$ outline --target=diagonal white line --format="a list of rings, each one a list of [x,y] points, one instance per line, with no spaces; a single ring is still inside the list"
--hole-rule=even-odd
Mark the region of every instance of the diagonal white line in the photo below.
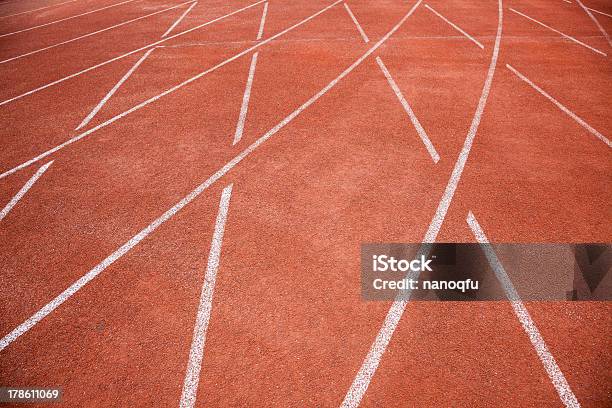
[[[233,141],[233,145],[237,144],[241,139],[244,130],[244,126],[248,109],[249,102],[252,85],[258,56],[258,52],[255,52],[252,58],[249,71],[246,85],[245,90],[243,97],[241,108]]]
[[[180,408],[193,408],[195,405],[206,338],[207,330],[210,319],[212,308],[213,297],[217,274],[220,262],[220,258],[225,225],[227,218],[232,190],[232,183],[223,189],[220,201],[219,208],[212,239],[205,277],[202,287],[199,305],[193,334],[193,338],[180,402]]]
[[[4,219],[11,210],[28,191],[49,167],[54,161],[51,161],[41,167],[27,182],[19,191],[10,201],[0,212],[0,220]]]
[[[442,197],[424,238],[424,243],[419,249],[417,256],[426,255],[430,252],[432,244],[436,239],[449,208],[466,164],[488,99],[497,63],[502,35],[503,21],[503,9],[502,0],[498,0],[498,24],[496,38],[490,63],[480,99],[462,149],[456,162]],[[342,403],[343,408],[354,408],[358,407],[372,379],[404,312],[412,292],[408,290],[399,294],[391,306],[379,331],[355,378]],[[406,278],[418,278],[418,273],[409,273]]]
[[[609,45],[612,46],[612,42],[607,32],[587,7],[585,7],[581,0],[576,0],[577,2],[580,6],[595,24],[606,39]]]
[[[259,40],[262,38],[264,30],[264,26],[267,14],[268,8],[268,4],[267,0],[264,4],[264,6],[261,19],[259,28],[257,36],[257,40]]]
[[[197,4],[199,2],[195,1],[191,5],[168,29],[161,37],[163,38],[167,36],[187,15]]]
[[[401,104],[408,115],[414,127],[429,153],[435,164],[439,161],[440,157],[424,129],[396,83],[380,57],[376,56],[376,60],[378,65]],[[369,40],[356,18],[352,13],[346,2],[344,4],[347,10],[362,35],[363,40],[367,43]]]
[[[240,153],[193,190],[186,196],[106,258],[42,308],[31,316],[0,340],[0,352],[22,335],[28,331],[56,309],[111,265],[127,253],[165,222],[169,220],[183,208],[194,200],[204,191],[234,168],[238,164],[318,100],[348,75],[383,44],[388,38],[396,32],[422,1],[418,0],[406,15],[383,37],[360,57],[322,89]],[[314,14],[308,20],[337,4],[342,0],[338,1]],[[273,40],[278,34],[266,40]]]
[[[508,64],[505,64],[507,68],[523,81],[529,85],[542,95],[548,99],[560,109],[592,134],[605,143],[608,147],[612,147],[612,143],[609,139],[592,127],[582,119],[542,89],[536,85],[526,77],[514,68]]]
[[[237,144],[241,139],[244,130],[244,126],[248,109],[253,80],[259,52],[255,52],[252,58],[246,84],[239,116],[233,142],[233,145]],[[264,25],[267,12],[268,3],[265,2],[257,37],[258,41],[262,37],[263,33]]]
[[[93,118],[98,112],[115,93],[120,87],[133,73],[155,49],[155,48],[148,50],[126,73],[113,87],[85,118],[83,120],[76,129],[76,131],[87,125]]]
[[[162,43],[194,31],[239,13],[260,4],[267,0],[260,0],[256,2],[227,14],[204,23],[192,28],[164,38],[139,48],[100,63],[72,74],[39,87],[9,99],[0,102],[0,106],[5,105],[9,103],[48,88],[96,69],[136,53],[156,46]]]
[[[481,43],[466,32],[458,26],[446,18],[431,7],[428,4],[424,6],[428,9],[448,24],[467,38],[475,44],[482,49],[484,49],[484,47]]]
[[[20,30],[8,33],[0,34],[0,38],[17,34],[44,27],[62,22],[94,13],[114,7],[135,1],[136,0],[126,0],[124,1],[100,8],[76,15],[57,20],[47,23],[35,26]]]
[[[344,6],[355,25],[365,43],[369,43],[369,39],[368,37],[356,18],[352,11],[349,7],[347,3],[345,1]]]
[[[606,56],[607,54],[597,49],[586,44],[575,38],[553,28],[535,19],[512,8],[508,8],[513,12],[526,18],[552,31],[572,41],[601,55]]]
[[[408,115],[424,145],[435,163],[439,161],[440,157],[424,129],[402,93],[399,87],[394,80],[386,67],[380,57],[376,57],[376,60],[379,66],[404,109]]]
[[[128,115],[189,84],[237,59],[262,46],[282,36],[318,16],[341,2],[343,0],[338,0],[307,18],[297,23],[257,44],[254,45],[210,68],[171,88],[147,100],[82,133],[77,135],[61,144],[56,146],[17,166],[0,174],[0,179],[8,176],[70,145],[78,141]]]
[[[549,350],[537,327],[528,312],[504,268],[489,242],[484,232],[471,211],[470,210],[466,220],[474,235],[477,241],[481,244],[481,248],[485,254],[491,267],[494,271],[498,280],[503,288],[512,307],[525,332],[529,338],[559,396],[564,405],[569,408],[578,408],[580,405],[563,374]]]
[[[58,3],[43,7],[31,10],[24,11],[9,15],[0,16],[0,19],[2,19],[19,15],[32,13],[37,11],[54,7],[73,2],[77,1],[79,0],[70,0],[60,3]]]
[[[22,58],[45,51],[50,49],[76,41],[92,36],[141,20],[149,17],[175,9],[181,7],[186,4],[190,3],[193,0],[190,0],[183,3],[145,15],[108,27],[92,32],[55,44],[35,50],[13,57],[0,61],[0,64],[6,63],[15,60]]]
[[[612,18],[612,15],[598,10],[596,10],[592,8],[587,7],[587,9],[591,11],[608,17]]]

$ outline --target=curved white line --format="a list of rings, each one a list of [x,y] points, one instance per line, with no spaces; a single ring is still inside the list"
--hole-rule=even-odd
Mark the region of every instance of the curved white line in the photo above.
[[[424,243],[419,250],[419,254],[427,255],[431,248],[431,243],[435,241],[448,210],[466,163],[483,114],[491,87],[497,63],[502,34],[502,25],[503,15],[502,0],[498,0],[498,25],[495,43],[490,64],[484,84],[482,93],[467,136],[443,195],[433,218],[425,235]],[[383,324],[342,403],[343,408],[354,408],[359,405],[397,327],[410,297],[410,290],[400,294],[389,309]],[[406,277],[414,279],[418,278],[418,273],[411,273]]]

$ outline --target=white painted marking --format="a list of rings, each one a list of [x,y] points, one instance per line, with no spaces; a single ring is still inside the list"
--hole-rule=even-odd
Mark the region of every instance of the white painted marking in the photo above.
[[[595,48],[590,46],[579,40],[562,32],[555,29],[535,19],[512,8],[508,8],[513,12],[526,18],[552,31],[574,42],[603,56],[607,56],[607,54]]]
[[[133,73],[145,60],[155,49],[155,48],[148,50],[126,73],[113,87],[85,118],[83,120],[75,130],[79,130],[88,124],[99,111],[116,92],[120,87]]]
[[[438,12],[428,5],[424,5],[428,9],[448,24],[467,38],[475,44],[482,49],[484,49],[484,46],[477,40],[462,29],[458,26],[446,18]]]
[[[49,167],[54,161],[51,161],[41,167],[27,182],[19,191],[10,201],[0,212],[0,221],[5,218],[10,211],[29,190],[34,184],[42,175]]]
[[[528,312],[515,288],[482,229],[471,211],[470,210],[466,220],[487,258],[490,265],[494,271],[508,298],[517,317],[530,340],[559,396],[564,405],[569,408],[577,408],[581,406],[557,364],[553,356],[548,349],[537,327]]]
[[[206,26],[214,23],[241,12],[260,4],[267,0],[260,0],[256,2],[227,14],[204,23],[192,28],[164,38],[139,48],[100,63],[72,74],[52,82],[29,91],[1,102],[0,105],[1,106],[30,95],[86,73],[131,55],[147,49],[155,47],[162,43],[194,31]]]
[[[365,43],[369,43],[369,39],[367,35],[361,26],[353,13],[349,7],[347,3],[344,3],[345,8],[347,11],[350,17],[354,23],[361,36]]]
[[[80,17],[91,14],[114,7],[135,1],[136,0],[124,0],[124,1],[90,11],[76,15],[60,19],[54,21],[20,30],[4,34],[0,34],[0,38],[17,34],[48,26]]]
[[[414,127],[429,153],[435,164],[439,161],[440,157],[424,129],[396,83],[380,57],[376,57],[376,60],[380,68],[404,109],[408,115]],[[344,4],[347,10],[362,35],[363,40],[367,43],[369,40],[356,18],[352,13],[346,2]]]
[[[570,3],[571,5],[571,1],[569,0],[562,0],[566,2],[566,3]]]
[[[188,4],[193,0],[190,0],[183,3],[164,9],[139,17],[102,29],[92,32],[55,44],[35,50],[13,57],[0,61],[0,64],[2,64],[38,53],[63,45],[76,41],[108,31],[134,22],[181,7],[186,4]]]
[[[254,76],[258,55],[259,52],[255,52],[252,58],[244,93],[240,112],[234,137],[233,145],[236,145],[241,139],[244,130],[244,126],[246,118]],[[257,37],[258,40],[262,38],[265,20],[267,12],[268,3],[265,2]]]
[[[166,37],[187,15],[197,4],[198,2],[196,1],[192,3],[190,7],[186,9],[184,13],[174,22],[162,36],[162,38]]]
[[[396,32],[422,1],[418,0],[406,15],[383,37],[352,64],[322,89],[249,146],[212,175],[171,208],[84,275],[58,296],[0,340],[0,352],[19,337],[28,331],[106,269],[109,266],[119,259],[160,226],[171,218],[179,211],[195,199],[204,191],[225,175],[260,146],[302,113],[330,90],[375,51],[392,35]],[[313,18],[342,1],[339,0],[314,14],[305,21]],[[276,38],[280,33],[266,40],[270,41]]]
[[[497,63],[502,35],[503,17],[503,9],[502,0],[498,0],[498,25],[496,37],[490,64],[479,102],[461,152],[456,162],[452,173],[434,216],[425,235],[424,242],[419,249],[418,254],[427,255],[431,249],[431,245],[436,239],[453,197],[466,163],[483,114],[491,87]],[[404,312],[411,295],[410,291],[401,292],[390,308],[381,327],[349,390],[348,391],[342,404],[343,408],[354,408],[359,405],[383,356]],[[414,272],[413,276],[407,275],[408,278],[417,278],[419,274]]]
[[[249,102],[252,85],[258,56],[258,52],[255,52],[252,58],[249,71],[246,85],[245,90],[243,97],[239,118],[233,141],[233,145],[236,145],[241,139],[243,133]]]
[[[201,292],[200,301],[193,333],[193,337],[180,403],[180,408],[193,408],[195,405],[206,338],[207,330],[210,319],[212,308],[213,297],[217,274],[220,262],[221,251],[224,232],[230,201],[232,190],[232,183],[224,188],[221,196],[217,218],[211,244],[206,272]]]
[[[546,92],[542,89],[536,85],[526,77],[510,65],[506,64],[507,68],[523,81],[529,85],[538,92],[549,100],[565,113],[569,116],[575,121],[587,130],[592,134],[605,143],[608,147],[612,147],[612,143],[609,139],[592,127],[582,119]]]
[[[611,46],[612,48],[612,42],[607,32],[596,18],[587,7],[585,7],[581,0],[576,0],[577,2],[580,6],[595,24],[606,39],[610,47]]]
[[[268,3],[267,0],[264,4],[264,6],[261,19],[259,28],[257,36],[257,40],[259,40],[262,38],[264,30],[264,26],[267,14],[268,7]]]
[[[2,19],[19,15],[32,13],[37,11],[54,7],[73,2],[77,1],[79,0],[70,0],[63,2],[54,4],[39,8],[16,13],[15,14],[0,16],[0,19]]]
[[[276,39],[302,25],[333,7],[343,0],[338,0],[307,18],[261,42],[250,47],[241,52],[173,87],[155,96],[150,98],[131,108],[84,132],[62,143],[15,167],[0,174],[0,179],[8,176],[64,148],[69,145],[78,141],[128,115],[187,85],[235,60],[248,53]]]
[[[394,80],[386,67],[380,57],[376,57],[376,60],[380,68],[397,97],[410,119],[418,134],[435,164],[439,161],[440,157],[424,129],[412,109],[403,95],[399,87]]]
[[[587,6],[588,10],[589,10],[596,13],[612,18],[612,15],[598,10],[592,9],[594,8],[588,8]]]

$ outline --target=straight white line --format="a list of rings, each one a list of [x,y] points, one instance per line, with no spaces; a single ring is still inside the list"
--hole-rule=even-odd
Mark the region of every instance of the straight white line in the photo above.
[[[380,57],[376,56],[376,60],[381,70],[388,81],[389,84],[408,115],[424,145],[435,163],[439,161],[440,157],[424,129],[405,98],[404,97],[399,87],[394,80]],[[358,21],[351,11],[346,2],[344,4],[347,10],[358,29],[362,35],[363,40],[367,43],[369,40],[367,36],[361,27]]]
[[[526,18],[564,37],[576,43],[597,53],[604,56],[607,56],[607,54],[582,42],[577,39],[559,31],[543,23],[512,8],[508,8],[513,12]]]
[[[466,220],[476,239],[481,245],[481,247],[505,292],[507,297],[511,304],[513,309],[525,332],[529,338],[545,369],[561,400],[566,407],[576,408],[581,407],[562,372],[558,366],[553,356],[548,349],[537,327],[528,312],[515,288],[482,229],[471,211],[470,210]]]
[[[0,352],[19,337],[28,331],[106,269],[109,266],[119,259],[160,226],[171,218],[179,211],[195,199],[204,191],[227,173],[259,147],[324,95],[358,66],[377,49],[392,35],[396,32],[422,1],[418,0],[406,15],[383,37],[352,64],[322,89],[249,146],[212,175],[171,208],[133,237],[74,283],[58,296],[0,340]],[[320,14],[342,1],[338,1],[311,16],[308,20]],[[279,34],[277,34],[266,41],[273,39]]]
[[[21,12],[9,15],[0,16],[0,19],[2,19],[19,15],[31,13],[41,10],[46,9],[57,6],[77,1],[79,0],[69,0],[61,3],[58,3],[43,7],[31,10]]]
[[[131,108],[68,140],[11,169],[6,171],[0,175],[0,179],[8,176],[64,148],[69,145],[78,141],[124,117],[142,108],[175,91],[224,66],[254,50],[276,39],[302,25],[340,3],[343,0],[336,0],[336,1],[318,12],[286,29],[259,43],[254,45],[210,68],[171,88],[155,96],[150,98]]]
[[[192,3],[192,4],[168,29],[162,36],[162,38],[166,37],[186,16],[197,4],[198,2],[196,1]]]
[[[246,118],[254,76],[258,55],[259,52],[255,52],[252,58],[246,84],[239,116],[233,142],[235,146],[241,139],[244,130],[244,126]],[[265,2],[258,33],[257,40],[261,39],[263,32],[268,3]]]
[[[114,86],[94,108],[83,120],[75,130],[78,130],[87,125],[99,111],[115,93],[120,87],[133,73],[156,48],[152,48],[147,51],[126,73]]]
[[[72,74],[52,82],[29,91],[1,102],[0,101],[0,106],[4,105],[55,85],[111,63],[136,53],[156,46],[162,43],[197,30],[205,26],[209,25],[246,10],[247,10],[267,0],[260,0],[256,2],[227,14],[204,23],[192,28],[164,38],[139,48],[126,53],[103,62]]]
[[[241,108],[233,141],[233,145],[236,145],[241,139],[243,133],[249,102],[252,85],[258,56],[258,52],[255,52],[252,58],[248,75],[248,77],[242,102]]]
[[[484,49],[484,46],[478,41],[458,26],[446,18],[431,7],[428,4],[424,6],[428,9],[448,24],[467,38],[475,44],[482,49]]]
[[[365,43],[369,43],[369,39],[365,32],[361,26],[353,13],[346,2],[345,1],[344,5],[350,17],[354,23],[361,36]]]
[[[267,14],[268,7],[268,3],[267,0],[264,4],[264,6],[261,19],[259,28],[257,36],[257,40],[259,40],[262,38],[264,30],[264,26]]]
[[[430,252],[432,244],[436,239],[453,197],[466,163],[485,108],[492,83],[497,63],[502,35],[503,19],[503,9],[502,0],[498,0],[498,26],[491,61],[483,87],[481,96],[468,133],[461,152],[456,162],[452,173],[434,216],[425,235],[424,242],[419,249],[419,253],[425,256]],[[383,356],[404,312],[411,295],[410,291],[401,292],[390,308],[380,329],[350,388],[347,393],[342,404],[343,408],[356,408],[360,403]],[[406,276],[414,278],[418,277],[418,273],[413,273],[414,276]]]
[[[224,188],[221,196],[217,218],[211,244],[207,267],[200,298],[189,357],[180,403],[180,408],[193,408],[195,405],[206,338],[207,330],[210,319],[212,308],[213,297],[217,274],[220,262],[220,257],[225,225],[228,213],[232,189],[232,183]]]
[[[6,217],[6,216],[11,210],[18,202],[28,191],[49,167],[53,162],[52,160],[46,164],[39,168],[39,169],[27,182],[19,191],[10,201],[0,212],[0,221]]]
[[[386,67],[380,57],[376,57],[376,60],[380,68],[397,97],[410,119],[418,134],[435,164],[439,161],[440,157],[424,129],[402,93],[399,87],[394,80]]]
[[[565,113],[569,116],[575,121],[587,130],[592,134],[605,143],[608,147],[612,147],[612,143],[609,139],[592,127],[582,119],[571,111],[566,107],[547,93],[510,65],[506,64],[507,68],[523,81],[529,85],[549,100]]]
[[[35,50],[13,57],[0,61],[0,64],[6,63],[15,60],[22,58],[45,51],[66,44],[98,34],[123,26],[146,18],[178,8],[182,6],[191,2],[193,0],[190,0],[183,3],[164,9],[139,17],[102,29],[92,32],[55,44]]]
[[[612,46],[612,42],[607,32],[587,7],[585,7],[581,0],[576,0],[577,2],[580,6],[595,24],[606,39],[609,45]]]
[[[596,13],[612,18],[612,15],[598,10],[592,9],[594,8],[588,8],[587,6],[588,10],[589,10]]]
[[[76,15],[57,20],[47,23],[35,26],[20,30],[4,34],[0,34],[0,38],[21,33],[40,28],[55,24],[76,18],[95,13],[104,10],[121,5],[135,1],[136,0],[127,0],[107,6],[90,11]]]

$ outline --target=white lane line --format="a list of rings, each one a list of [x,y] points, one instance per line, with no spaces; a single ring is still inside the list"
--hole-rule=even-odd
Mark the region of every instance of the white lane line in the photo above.
[[[419,250],[419,254],[427,255],[431,248],[431,244],[435,241],[448,210],[464,169],[488,99],[497,63],[502,35],[503,17],[503,9],[502,0],[498,0],[498,26],[491,61],[483,87],[482,93],[469,130],[460,153],[434,216],[425,235],[423,242]],[[390,308],[380,329],[351,386],[346,395],[342,404],[343,408],[354,408],[358,407],[384,354],[404,312],[411,295],[410,290],[400,294]]]
[[[206,338],[207,330],[210,319],[212,308],[213,297],[217,274],[220,262],[220,258],[223,238],[228,212],[232,190],[232,183],[223,189],[220,201],[219,208],[209,254],[208,262],[204,280],[201,291],[200,301],[197,314],[187,368],[180,403],[180,408],[193,408],[195,405]]]
[[[244,11],[264,2],[265,0],[260,0],[256,2],[227,14],[204,23],[192,28],[164,38],[139,48],[100,63],[72,74],[39,87],[9,99],[0,102],[0,106],[5,105],[9,103],[48,88],[96,69],[131,55],[147,49],[152,48],[162,43],[194,31]]]
[[[252,58],[249,71],[246,85],[245,90],[243,97],[241,108],[233,141],[233,145],[236,145],[241,139],[243,132],[249,103],[250,95],[257,61],[258,53],[260,52],[255,52]]]
[[[72,16],[50,22],[43,24],[12,32],[3,34],[0,34],[0,38],[17,34],[48,26],[80,17],[91,14],[108,9],[114,7],[125,4],[135,1],[136,0],[127,0],[107,6],[93,10],[87,12]]]
[[[592,134],[605,143],[608,147],[612,147],[612,143],[609,139],[592,127],[582,119],[546,92],[535,84],[509,64],[505,66],[519,78],[549,100],[565,113],[569,116],[575,121],[587,130]]]
[[[0,64],[2,64],[38,53],[63,45],[86,38],[92,36],[129,24],[146,18],[178,8],[184,5],[188,4],[194,0],[190,0],[183,3],[164,9],[139,17],[102,29],[79,36],[68,40],[32,51],[13,57],[0,61]]]
[[[380,68],[397,97],[410,119],[418,134],[435,164],[439,161],[440,157],[424,129],[402,93],[399,87],[394,80],[386,67],[380,57],[376,57],[376,60]]]
[[[491,267],[494,271],[498,280],[504,289],[507,297],[511,304],[513,309],[525,332],[529,338],[559,396],[564,405],[569,408],[578,408],[580,405],[563,374],[549,350],[537,327],[528,312],[515,288],[478,222],[470,210],[466,220],[474,235],[477,241],[481,244],[481,248],[485,254]]]
[[[29,190],[34,184],[43,174],[49,167],[53,162],[52,160],[46,164],[39,168],[39,169],[27,182],[19,191],[10,201],[0,212],[0,221],[5,218],[10,211]]]
[[[75,130],[78,130],[87,125],[99,111],[115,93],[120,87],[133,73],[145,60],[155,49],[155,48],[148,50],[126,73],[113,87],[85,118],[83,120],[77,127]]]
[[[446,18],[438,12],[428,5],[424,5],[428,9],[448,24],[467,38],[475,44],[482,49],[484,49],[484,46],[477,40],[462,29],[458,26]]]
[[[246,118],[254,76],[258,56],[259,52],[256,51],[252,57],[244,93],[238,121],[233,141],[233,145],[236,145],[241,139],[244,130],[244,126]],[[257,37],[258,41],[262,37],[268,5],[267,1],[264,6]]]
[[[281,121],[222,167],[177,203],[88,272],[80,278],[58,296],[0,340],[0,352],[22,335],[28,331],[106,269],[109,266],[122,257],[161,225],[172,218],[175,214],[191,202],[207,189],[231,170],[260,146],[283,128],[324,95],[358,66],[377,49],[392,35],[396,32],[422,1],[418,0],[406,15],[383,37],[352,64],[317,93]],[[338,1],[314,14],[309,19],[321,13],[342,1]],[[267,40],[274,39],[277,35]]]
[[[264,4],[264,6],[260,23],[257,36],[257,40],[261,39],[263,35],[265,22],[267,14],[268,8],[268,4],[267,0]]]
[[[378,65],[401,104],[408,115],[419,136],[424,144],[432,159],[436,163],[439,161],[440,157],[424,129],[396,83],[387,68],[384,64],[381,58],[377,56],[376,59]],[[346,8],[358,29],[362,34],[363,41],[367,43],[369,40],[366,34],[346,3],[344,3]]]
[[[591,11],[608,17],[612,18],[612,15],[598,10],[596,10],[592,8],[587,7],[587,9]]]
[[[197,4],[198,2],[196,1],[194,2],[193,2],[191,6],[187,9],[185,11],[168,29],[161,37],[163,38],[167,36],[187,15]]]
[[[595,48],[590,46],[579,40],[562,32],[555,29],[531,17],[512,8],[509,8],[509,10],[530,20],[568,39],[603,56],[607,56],[607,54]]]
[[[354,23],[361,36],[365,43],[369,43],[369,39],[365,32],[361,26],[353,13],[346,2],[345,1],[344,5],[350,17]]]
[[[587,7],[585,7],[581,0],[576,0],[577,2],[580,6],[595,24],[606,39],[609,45],[612,47],[612,42],[607,32],[596,18]]]
[[[237,59],[262,46],[278,38],[304,24],[335,6],[343,0],[336,0],[335,2],[324,8],[314,14],[265,40],[250,47],[212,67],[171,88],[155,96],[148,99],[133,107],[66,141],[11,169],[6,171],[0,175],[0,179],[8,176],[70,145],[78,141],[124,117],[154,102],[163,97],[176,91],[189,84]]]
[[[54,4],[39,8],[16,13],[15,14],[0,16],[0,19],[2,19],[19,15],[32,13],[37,11],[54,7],[73,2],[77,1],[79,0],[70,0],[63,2]]]

